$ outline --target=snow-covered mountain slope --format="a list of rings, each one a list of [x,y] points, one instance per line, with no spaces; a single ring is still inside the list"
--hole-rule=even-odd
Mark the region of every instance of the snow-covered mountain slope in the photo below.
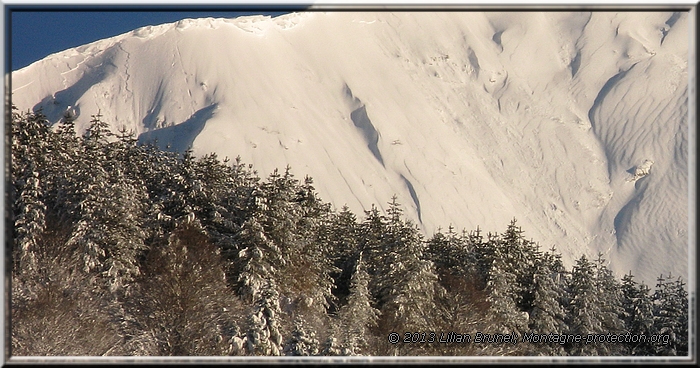
[[[513,216],[545,250],[555,245],[569,264],[583,253],[593,257],[602,251],[619,276],[630,271],[652,286],[660,273],[688,276],[689,176],[688,71],[692,15],[682,12],[580,13],[558,12],[419,12],[316,12],[291,14],[273,18],[258,16],[229,19],[199,19],[149,27],[59,53],[12,73],[12,101],[21,109],[42,109],[52,121],[59,121],[67,110],[77,115],[77,128],[85,130],[91,115],[100,112],[116,129],[123,126],[136,132],[142,141],[156,140],[181,151],[191,146],[197,156],[211,152],[253,163],[262,176],[290,164],[296,176],[311,175],[322,198],[339,208],[346,204],[359,216],[374,203],[383,208],[395,193],[408,214],[428,235],[451,224],[459,228],[503,231]]]

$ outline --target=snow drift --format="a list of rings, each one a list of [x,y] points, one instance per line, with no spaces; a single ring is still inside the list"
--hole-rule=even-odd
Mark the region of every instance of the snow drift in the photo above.
[[[187,19],[175,23],[148,27],[52,55],[12,74],[12,102],[21,109],[41,110],[55,123],[66,114],[75,118],[79,131],[86,129],[91,115],[100,112],[115,130],[123,126],[137,133],[141,141],[154,141],[177,150],[192,148],[197,156],[211,152],[252,163],[262,176],[290,164],[296,176],[311,175],[321,197],[338,208],[346,204],[359,215],[374,203],[383,208],[395,193],[408,214],[427,235],[451,224],[459,228],[502,231],[513,217],[544,250],[556,246],[569,266],[579,255],[603,253],[619,276],[630,271],[651,286],[662,272],[688,277],[689,211],[689,129],[688,118],[691,17],[687,12],[574,13],[500,12],[379,12],[292,13],[274,18],[257,16],[228,19]]]

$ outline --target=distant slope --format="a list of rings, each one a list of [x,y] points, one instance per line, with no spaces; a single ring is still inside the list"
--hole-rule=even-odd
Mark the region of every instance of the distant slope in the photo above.
[[[143,142],[155,140],[180,151],[191,146],[197,155],[213,152],[253,163],[263,176],[289,164],[297,176],[311,175],[322,198],[360,214],[374,203],[383,208],[394,192],[412,219],[428,234],[452,224],[460,228],[502,231],[513,216],[543,248],[558,247],[568,264],[583,253],[594,257],[600,250],[612,261],[612,268],[621,275],[631,270],[650,285],[661,272],[688,276],[688,94],[689,26],[687,13],[648,12],[628,13],[483,13],[333,12],[292,14],[276,18],[198,19],[141,29],[50,56],[12,74],[13,102],[21,109],[42,109],[52,121],[59,121],[68,108],[77,114],[78,128],[85,129],[91,115],[100,111],[115,129],[124,126],[135,131]],[[634,176],[635,168],[652,163],[645,176]]]

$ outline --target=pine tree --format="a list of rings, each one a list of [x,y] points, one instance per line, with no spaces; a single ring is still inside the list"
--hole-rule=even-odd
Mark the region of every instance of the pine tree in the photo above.
[[[432,262],[423,255],[425,245],[422,236],[410,221],[403,221],[400,206],[394,197],[391,202],[387,214],[385,227],[387,232],[381,244],[383,251],[378,263],[381,271],[373,276],[377,281],[377,292],[376,297],[382,314],[380,325],[380,329],[385,332],[396,331],[426,331],[434,329],[435,323],[434,316],[425,313],[426,310],[435,310],[435,302],[439,287]],[[398,350],[417,348],[421,350],[420,346],[402,346]]]
[[[45,156],[45,166],[42,183],[45,190],[45,203],[50,211],[55,214],[56,221],[63,221],[72,222],[78,212],[77,204],[83,199],[83,183],[80,177],[82,173],[85,148],[83,140],[77,136],[73,122],[69,121],[58,126],[53,134],[49,135],[49,142],[50,148]]]
[[[338,315],[341,325],[338,345],[342,346],[341,351],[342,355],[364,355],[368,352],[370,337],[370,329],[376,326],[379,315],[379,311],[373,306],[373,301],[369,291],[369,275],[366,270],[362,256],[360,252],[351,281],[350,292],[347,303],[340,310]]]
[[[26,168],[29,173],[23,175],[23,179],[15,180],[13,184],[19,194],[14,206],[15,217],[14,226],[14,238],[15,244],[13,255],[15,262],[15,270],[22,270],[26,272],[30,271],[36,268],[36,259],[35,250],[37,246],[37,242],[45,228],[45,219],[46,207],[43,202],[42,197],[42,191],[39,179],[39,174],[31,165]]]
[[[478,227],[477,230],[469,234],[469,243],[472,247],[476,263],[475,266],[476,274],[482,287],[485,288],[489,278],[489,274],[495,257],[495,245],[498,239],[498,235],[490,233],[487,234],[487,239],[485,242],[480,230]]]
[[[473,234],[465,234],[459,235],[455,233],[454,228],[450,226],[446,235],[439,231],[427,242],[426,256],[433,262],[439,275],[449,273],[453,275],[468,276],[475,274],[477,271],[477,260],[475,255],[473,242],[475,238]]]
[[[266,182],[262,183],[261,188],[261,198],[260,209],[262,214],[261,223],[265,229],[267,235],[272,242],[276,243],[281,252],[287,257],[293,248],[294,237],[296,224],[300,215],[300,207],[293,201],[298,183],[291,172],[288,166],[282,176],[277,170],[270,174]]]
[[[172,217],[179,217],[172,203],[178,197],[176,182],[176,174],[180,169],[180,158],[174,152],[161,151],[157,146],[149,144],[149,145],[140,146],[143,153],[143,159],[139,161],[141,177],[145,183],[148,191],[149,199],[149,225],[155,234],[163,234],[168,233],[174,229],[175,219]]]
[[[51,152],[50,147],[50,139],[52,135],[48,127],[48,122],[42,113],[28,113],[21,114],[16,111],[16,107],[12,106],[11,121],[11,158],[10,165],[11,185],[8,191],[12,205],[12,214],[14,218],[14,238],[13,255],[15,264],[12,268],[28,271],[36,266],[34,250],[37,246],[36,241],[46,227],[46,214],[47,210],[45,202],[46,182],[45,172],[47,165],[47,152]]]
[[[261,291],[266,280],[274,280],[279,272],[279,268],[283,266],[285,261],[281,256],[279,250],[275,244],[269,241],[263,230],[262,225],[258,222],[257,216],[251,218],[243,224],[239,236],[239,240],[242,249],[237,260],[239,272],[238,287],[242,295],[252,297],[253,299],[260,295]]]
[[[284,347],[284,354],[288,356],[314,356],[319,354],[319,343],[314,332],[309,330],[306,322],[303,318],[297,317],[294,322],[294,328],[290,337]]]
[[[242,223],[245,199],[249,193],[244,186],[250,185],[254,187],[253,183],[244,181],[238,175],[246,175],[247,173],[238,169],[239,161],[231,165],[227,159],[220,163],[215,153],[203,157],[196,163],[196,169],[201,180],[204,185],[200,194],[202,198],[201,212],[199,216],[211,237],[213,242],[217,244],[227,255],[236,254],[238,249],[235,237]]]
[[[325,228],[320,231],[325,232],[326,245],[330,248],[329,257],[335,267],[331,275],[334,281],[335,287],[333,291],[335,295],[335,299],[344,302],[350,292],[351,278],[355,271],[356,266],[355,263],[358,257],[360,251],[358,242],[359,232],[356,216],[351,212],[347,206],[344,206],[339,213],[332,213],[330,219],[326,224]],[[333,304],[330,311],[335,312],[338,308],[338,304]]]
[[[139,274],[138,259],[145,249],[144,240],[146,236],[142,224],[146,194],[145,187],[136,185],[123,169],[116,153],[117,147],[109,143],[110,134],[107,124],[99,116],[94,117],[83,138],[84,152],[73,178],[75,192],[71,195],[75,201],[73,205],[79,214],[73,234],[67,243],[82,250],[85,273],[95,271],[103,277],[112,290],[123,286]]]
[[[41,171],[46,168],[47,152],[51,152],[51,137],[52,135],[47,117],[40,112],[32,113],[28,112],[24,113],[20,113],[16,112],[16,108],[12,105],[11,122],[11,174],[13,179],[19,179],[24,174],[28,173],[27,166],[33,164],[36,170]]]
[[[677,352],[678,356],[687,356],[689,353],[689,337],[688,333],[689,319],[689,308],[688,293],[685,287],[686,285],[680,277],[678,277],[675,282],[674,302],[677,303],[679,311],[679,315],[677,339]]]
[[[527,319],[524,312],[520,311],[517,306],[517,292],[515,288],[517,284],[516,276],[508,270],[509,266],[505,264],[505,261],[501,256],[494,261],[489,277],[487,288],[488,295],[486,300],[490,303],[489,312],[493,330],[497,333],[509,334],[511,333],[524,334],[527,330]]]
[[[262,284],[258,294],[254,301],[253,312],[249,316],[249,328],[246,337],[246,343],[245,347],[248,355],[277,356],[282,354],[282,339],[280,331],[279,320],[281,316],[281,312],[279,304],[279,295],[273,282],[269,280]]]
[[[483,260],[479,259],[483,239],[479,229],[469,232],[464,231],[460,234],[455,233],[454,229],[451,225],[445,235],[439,230],[427,243],[427,255],[434,263],[440,286],[436,295],[436,308],[434,314],[437,321],[437,331],[460,331],[473,334],[479,331],[491,331],[489,308],[485,286],[484,275],[480,274],[483,265]],[[424,354],[435,355],[485,355],[502,353],[476,344],[459,345],[455,346],[448,344],[431,344]]]
[[[253,168],[252,164],[243,164],[239,155],[230,166],[229,177],[230,184],[226,184],[229,190],[228,194],[224,199],[225,205],[231,213],[233,224],[240,226],[257,208],[255,203],[261,190],[260,187],[260,179],[257,175],[257,173]]]
[[[290,199],[298,208],[298,216],[295,220],[295,232],[292,237],[291,250],[288,255],[289,265],[285,271],[285,275],[290,279],[291,290],[297,297],[298,304],[303,304],[302,313],[307,319],[318,327],[326,326],[328,317],[326,313],[331,304],[335,302],[333,291],[334,286],[332,274],[337,272],[331,257],[331,251],[325,231],[330,220],[330,208],[318,198],[311,179],[307,177],[303,183],[294,189],[295,195]],[[315,331],[319,334],[323,331]]]
[[[657,343],[655,347],[656,355],[671,356],[680,356],[688,354],[687,326],[688,322],[688,301],[684,283],[680,279],[673,281],[670,274],[665,278],[661,275],[657,280],[656,290],[652,298],[653,302],[654,322],[654,329],[659,334],[669,336],[666,344],[663,339]]]
[[[238,285],[244,297],[253,303],[253,310],[249,317],[246,348],[249,355],[280,355],[282,349],[281,345],[282,341],[279,322],[281,317],[280,300],[276,279],[279,272],[278,268],[284,266],[284,262],[276,245],[268,240],[260,223],[253,217],[244,223],[240,235],[241,250],[239,255],[238,264],[239,274]]]
[[[533,281],[533,296],[532,309],[530,313],[529,324],[529,329],[532,333],[539,334],[560,334],[568,329],[565,322],[566,316],[566,312],[560,303],[564,292],[556,280],[559,271],[554,263],[549,262],[546,256],[543,260],[539,261],[534,274]],[[560,356],[566,354],[561,344],[537,344],[534,353],[538,355],[555,356]]]
[[[338,341],[336,337],[334,337],[337,333],[333,333],[325,340],[324,347],[321,353],[322,356],[341,356],[346,355],[343,350],[340,346]]]
[[[491,248],[488,252],[480,251],[487,262],[488,268],[486,287],[488,294],[487,300],[490,304],[491,317],[494,327],[502,333],[509,333],[513,332],[521,334],[527,331],[529,318],[527,311],[532,309],[533,274],[536,267],[536,261],[539,253],[536,251],[535,244],[524,239],[522,229],[515,224],[517,220],[513,219],[504,233],[499,236],[490,236],[486,246]]]
[[[359,244],[359,249],[366,257],[368,272],[371,277],[370,282],[370,292],[376,297],[386,291],[380,289],[384,286],[379,282],[380,278],[375,276],[385,273],[384,264],[384,258],[385,254],[383,245],[387,236],[386,219],[379,211],[375,205],[372,205],[371,209],[365,212],[365,218],[358,228]],[[383,300],[378,300],[379,306],[383,305]]]
[[[515,284],[511,286],[514,293],[514,300],[519,309],[523,310],[527,310],[531,309],[532,297],[532,289],[533,275],[537,266],[537,259],[541,257],[537,244],[524,238],[524,233],[521,227],[517,226],[517,222],[514,218],[509,224],[505,232],[501,235],[500,240],[497,244],[498,256],[504,259],[506,270],[515,276]]]
[[[426,255],[434,264],[437,270],[447,269],[453,263],[450,255],[451,251],[450,236],[443,234],[440,228],[438,228],[436,233],[428,240],[427,244]],[[450,226],[448,230],[448,234],[452,234],[454,229]]]
[[[623,277],[621,290],[623,295],[624,320],[627,331],[633,335],[643,335],[649,338],[654,332],[653,306],[648,287],[643,284],[639,284],[634,280],[631,272]],[[641,341],[627,343],[629,355],[642,356],[654,355],[655,351],[650,341]]]
[[[596,288],[595,264],[591,263],[583,254],[576,262],[573,268],[570,282],[568,287],[571,298],[568,308],[569,322],[569,333],[584,336],[591,334],[599,334],[608,333],[603,328],[601,321],[601,309]],[[596,344],[574,344],[568,346],[568,351],[570,355],[600,355]]]
[[[598,302],[600,310],[600,314],[598,318],[601,324],[602,329],[608,333],[621,335],[626,333],[624,322],[621,318],[624,314],[624,310],[622,305],[623,301],[620,284],[615,278],[611,270],[607,268],[605,260],[599,252],[595,265],[596,276],[595,281],[596,288],[598,295]],[[602,344],[604,343],[596,344],[598,347],[599,355],[625,355],[623,344],[616,343]]]

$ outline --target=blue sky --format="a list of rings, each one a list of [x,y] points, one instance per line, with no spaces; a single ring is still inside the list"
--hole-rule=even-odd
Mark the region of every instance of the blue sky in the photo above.
[[[66,6],[36,7],[26,6],[5,6],[6,22],[6,46],[11,37],[11,49],[5,50],[10,52],[12,70],[18,70],[53,53],[124,33],[146,25],[154,25],[173,22],[187,18],[218,17],[235,17],[243,15],[260,14],[276,16],[294,10],[289,6],[283,8],[278,6],[274,8],[258,6],[258,8],[226,7],[219,6],[210,10],[203,8],[175,8],[171,6],[163,9],[152,6],[148,8],[120,8],[116,7],[108,8]],[[298,6],[296,10],[302,10]]]

